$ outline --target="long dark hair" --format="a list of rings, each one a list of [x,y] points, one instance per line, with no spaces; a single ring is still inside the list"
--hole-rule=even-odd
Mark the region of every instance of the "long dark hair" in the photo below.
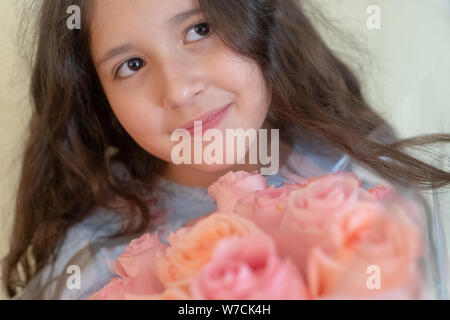
[[[133,213],[133,219],[124,219],[123,228],[114,237],[142,232],[155,217],[149,207],[152,174],[162,162],[138,146],[121,126],[111,110],[90,57],[89,20],[93,0],[42,0],[35,26],[36,33],[32,65],[31,95],[34,109],[30,121],[16,203],[10,250],[3,263],[3,283],[9,296],[15,295],[46,264],[55,259],[58,247],[70,227],[84,219],[95,206],[104,206],[116,209],[125,217]],[[450,142],[450,135],[444,134],[429,135],[400,140],[386,121],[369,106],[363,96],[356,76],[328,47],[310,21],[298,0],[242,0],[224,1],[198,0],[205,17],[225,44],[237,53],[258,63],[273,94],[268,117],[272,125],[288,136],[300,135],[306,132],[322,137],[333,146],[366,165],[383,177],[403,186],[412,186],[426,190],[450,184],[450,174],[408,155],[403,148],[439,142]],[[83,16],[81,30],[70,30],[66,27],[67,9],[71,5],[79,5]],[[123,179],[112,171],[112,164],[120,160],[126,167],[134,179]],[[376,128],[384,128],[376,139],[370,138]],[[124,203],[132,210],[119,209],[114,203]]]

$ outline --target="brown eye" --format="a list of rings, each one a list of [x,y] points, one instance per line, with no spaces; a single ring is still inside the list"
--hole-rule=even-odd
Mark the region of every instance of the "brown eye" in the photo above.
[[[145,61],[140,58],[133,58],[128,60],[120,66],[116,72],[115,76],[118,78],[126,78],[132,75],[137,72],[145,66]]]
[[[127,63],[129,69],[133,71],[139,71],[143,66],[143,60],[138,58],[136,58],[129,60]]]
[[[188,30],[186,34],[186,38],[187,37],[191,36],[195,38],[188,39],[188,41],[196,41],[203,38],[204,37],[208,36],[211,31],[211,26],[208,22],[204,22],[195,25],[189,29]]]
[[[203,36],[209,35],[210,27],[208,23],[202,23],[195,26],[194,25],[195,31],[195,32]]]

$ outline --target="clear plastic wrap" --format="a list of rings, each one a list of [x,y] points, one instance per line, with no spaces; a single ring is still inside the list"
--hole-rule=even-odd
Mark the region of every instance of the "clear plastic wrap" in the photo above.
[[[306,135],[295,142],[294,147],[288,159],[276,175],[266,176],[268,183],[278,187],[285,183],[296,183],[308,178],[321,176],[340,171],[354,172],[362,183],[362,187],[366,190],[381,185],[391,185],[399,195],[384,201],[385,205],[395,207],[397,202],[410,207],[408,213],[420,232],[421,240],[423,244],[423,255],[420,259],[417,280],[423,284],[418,295],[413,298],[424,299],[449,299],[449,265],[445,227],[449,222],[449,217],[445,215],[449,208],[448,203],[442,201],[444,194],[435,189],[429,202],[423,193],[413,189],[406,189],[385,180],[362,164],[343,153],[337,151],[326,143],[310,136]],[[55,265],[46,266],[15,299],[84,299],[107,284],[114,275],[112,263],[123,251],[132,238],[107,240],[99,238],[117,229],[119,220],[111,219],[115,212],[101,208],[95,211],[89,219],[71,229],[62,246]],[[188,187],[165,181],[164,186],[165,206],[172,206],[172,217],[169,224],[160,225],[164,235],[191,220],[214,210],[214,202],[210,202],[205,189]],[[66,273],[68,265],[76,265],[81,268],[82,286],[80,290],[71,290],[65,285],[70,274]],[[396,298],[405,297],[394,292],[391,297]],[[186,215],[186,207],[190,213]],[[383,298],[390,299],[389,295]]]

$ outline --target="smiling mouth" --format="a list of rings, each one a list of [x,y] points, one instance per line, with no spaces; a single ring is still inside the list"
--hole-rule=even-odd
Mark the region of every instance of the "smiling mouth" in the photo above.
[[[182,129],[185,129],[192,133],[193,133],[195,128],[194,126],[194,122],[197,121],[201,121],[201,125],[203,130],[214,127],[215,126],[222,121],[230,107],[231,107],[231,103],[227,105],[227,106],[216,109],[212,111],[208,112],[201,116],[191,121],[183,126]]]

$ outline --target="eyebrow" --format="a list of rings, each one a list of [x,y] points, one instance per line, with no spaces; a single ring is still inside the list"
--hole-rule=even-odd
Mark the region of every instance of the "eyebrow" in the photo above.
[[[126,44],[116,47],[113,48],[106,53],[102,58],[98,60],[97,65],[98,66],[102,65],[104,63],[114,57],[121,54],[131,50],[132,46],[129,44]]]
[[[200,14],[202,11],[202,9],[197,7],[190,9],[177,14],[170,19],[169,19],[168,23],[170,24],[177,25],[188,19],[193,16]]]
[[[197,7],[190,9],[177,14],[168,20],[168,25],[178,25],[193,16],[195,16],[203,12],[201,8]],[[121,54],[125,53],[133,48],[130,44],[124,44],[113,48],[108,51],[102,58],[97,61],[97,67],[114,57]]]

